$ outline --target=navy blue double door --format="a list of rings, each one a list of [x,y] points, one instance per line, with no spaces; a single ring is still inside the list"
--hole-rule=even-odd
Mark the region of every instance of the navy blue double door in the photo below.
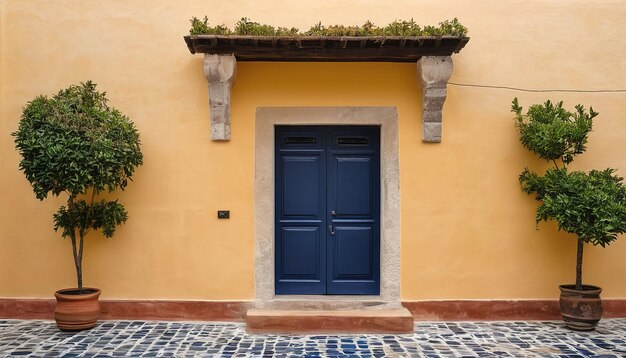
[[[276,294],[326,294],[377,295],[380,290],[380,126],[276,126],[275,149],[275,282]]]

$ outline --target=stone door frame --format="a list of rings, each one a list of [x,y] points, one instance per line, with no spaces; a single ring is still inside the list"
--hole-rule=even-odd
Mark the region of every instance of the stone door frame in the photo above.
[[[255,256],[254,269],[255,307],[265,309],[269,308],[284,309],[292,308],[331,309],[370,307],[400,307],[400,208],[399,175],[398,120],[396,107],[259,107],[256,112],[255,121],[255,201],[254,224]],[[380,136],[381,175],[380,226],[381,230],[380,265],[381,274],[380,283],[380,296],[275,295],[275,281],[274,218],[275,212],[274,159],[275,132],[273,127],[277,125],[377,125],[381,127]]]

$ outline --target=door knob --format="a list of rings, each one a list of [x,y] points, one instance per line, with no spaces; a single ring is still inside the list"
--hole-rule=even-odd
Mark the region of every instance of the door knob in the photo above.
[[[331,214],[332,216],[336,216],[337,214],[338,213],[334,210],[331,210]]]

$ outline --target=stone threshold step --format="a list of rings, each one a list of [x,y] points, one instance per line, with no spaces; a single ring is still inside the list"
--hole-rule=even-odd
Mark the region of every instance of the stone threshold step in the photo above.
[[[405,307],[395,309],[336,310],[272,310],[252,309],[248,310],[246,319],[247,331],[251,333],[373,333],[412,333],[414,321],[410,312]]]

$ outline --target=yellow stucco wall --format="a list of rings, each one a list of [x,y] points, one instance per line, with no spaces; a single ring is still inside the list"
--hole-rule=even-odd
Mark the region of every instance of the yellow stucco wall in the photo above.
[[[237,81],[232,94],[232,139],[229,143],[210,142],[207,91],[201,55],[190,55],[183,41],[190,17],[208,14],[213,21],[231,25],[243,15],[265,23],[305,28],[316,22],[358,24],[370,19],[381,26],[397,18],[414,17],[418,23],[429,24],[457,16],[469,29],[470,43],[454,57],[453,82],[540,88],[626,88],[626,43],[622,35],[626,9],[625,1],[550,0],[542,1],[363,0],[341,1],[153,1],[57,1],[1,0],[0,12],[0,297],[50,297],[53,290],[75,284],[69,243],[52,231],[52,216],[62,199],[36,200],[18,165],[10,133],[16,129],[23,104],[38,94],[51,94],[71,84],[90,79],[108,93],[112,104],[134,120],[142,136],[145,164],[126,191],[117,195],[128,208],[130,218],[112,240],[92,236],[86,243],[84,283],[101,287],[105,299],[148,299],[248,300],[253,298],[253,236],[254,112],[259,106],[398,106],[400,133],[402,280],[402,300],[447,299],[556,298],[558,284],[574,280],[575,241],[551,224],[541,224],[538,232],[533,223],[535,202],[518,189],[517,175],[525,165],[539,170],[544,165],[520,147],[508,108],[515,95],[523,105],[562,98],[569,107],[581,102],[600,112],[587,153],[575,161],[574,169],[617,167],[626,176],[626,94],[541,94],[449,86],[444,112],[443,144],[421,143],[420,94],[415,64],[359,63],[239,63]],[[605,298],[626,297],[626,237],[607,249],[587,248],[584,281],[603,286]],[[217,209],[231,209],[231,220],[216,220]]]

